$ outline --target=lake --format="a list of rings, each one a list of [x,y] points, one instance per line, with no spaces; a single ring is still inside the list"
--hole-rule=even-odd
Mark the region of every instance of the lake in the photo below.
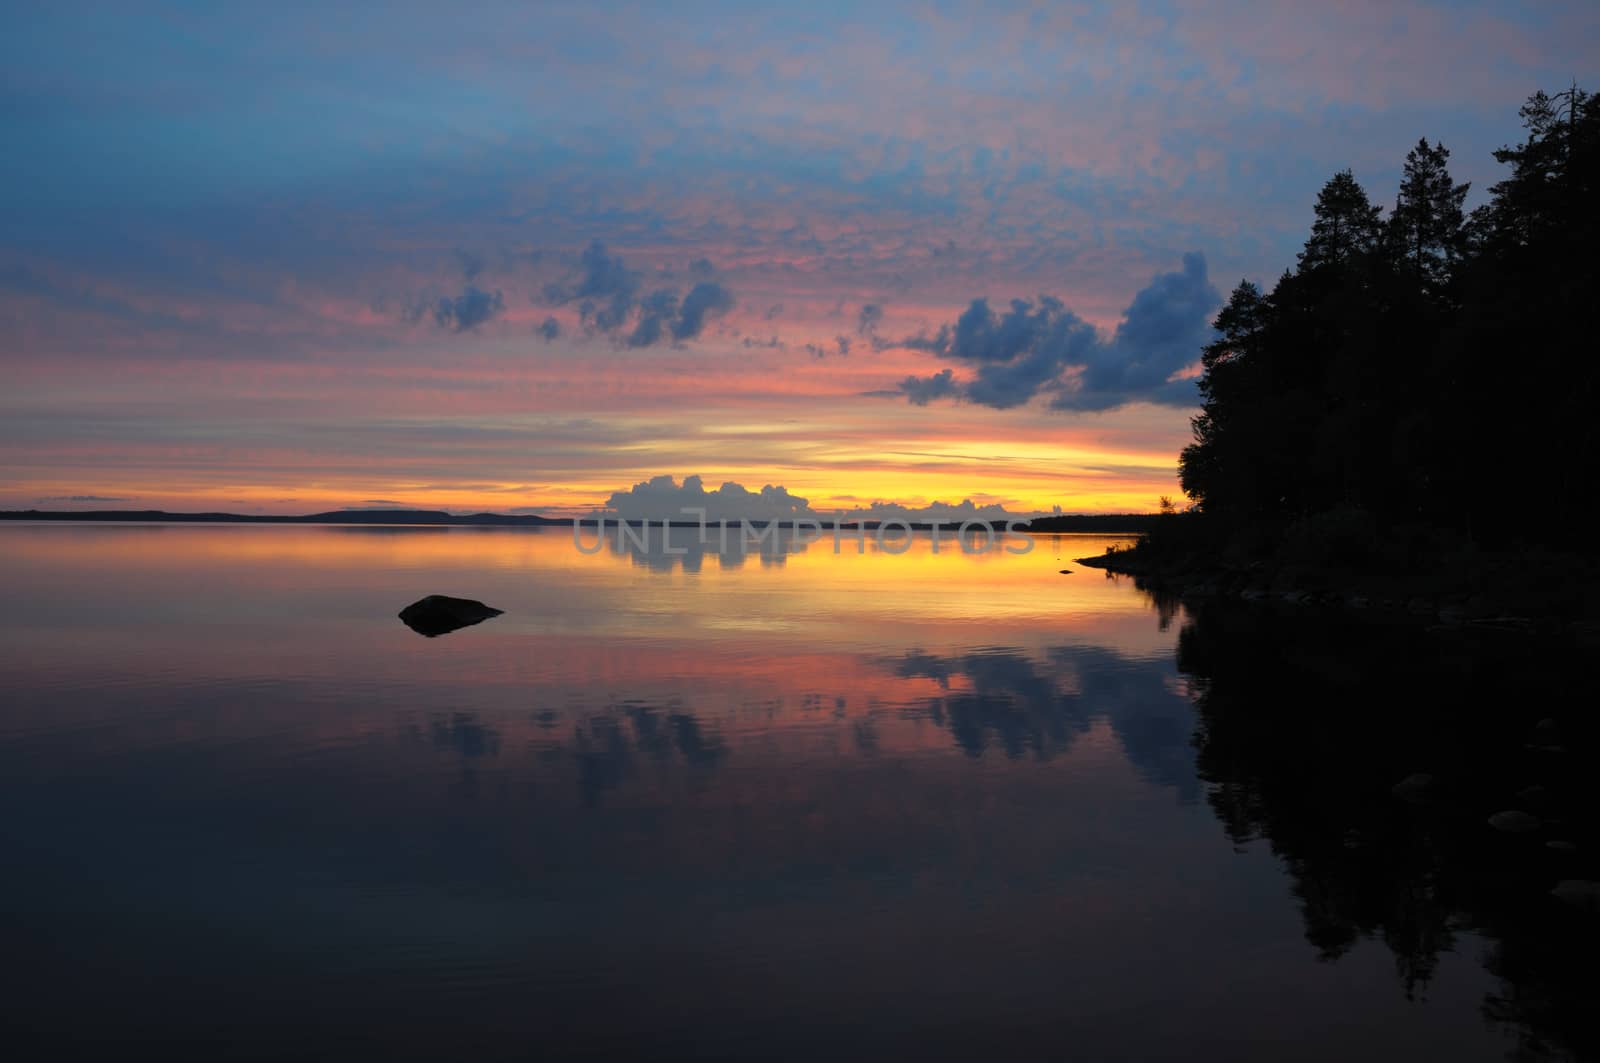
[[[844,541],[708,544],[686,529],[672,551],[614,542],[587,554],[567,529],[8,524],[0,527],[6,607],[0,615],[0,830],[9,1038],[48,1051],[102,1042],[268,1056],[515,1058],[609,1055],[890,1058],[1027,1052],[1082,1059],[1498,1059],[1591,1051],[1593,928],[1546,894],[1569,855],[1483,826],[1502,794],[1539,780],[1561,799],[1577,774],[1522,741],[1574,688],[1526,647],[1439,645],[1409,628],[1369,631],[1249,609],[1197,614],[1074,562],[1127,537],[1040,536],[1030,553],[965,552],[920,532],[894,552]],[[485,600],[504,615],[432,639],[396,619],[403,605],[433,593]],[[1415,770],[1464,781],[1445,802],[1400,802],[1389,788]]]

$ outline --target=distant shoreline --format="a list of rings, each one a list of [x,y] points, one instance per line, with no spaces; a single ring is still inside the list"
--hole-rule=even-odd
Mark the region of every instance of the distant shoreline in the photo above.
[[[570,520],[533,515],[477,514],[459,515],[429,510],[364,510],[334,511],[302,515],[239,514],[219,512],[186,513],[155,510],[110,510],[54,511],[25,510],[21,511],[0,511],[0,520],[86,522],[171,523],[338,524],[352,525],[549,526],[569,524]]]
[[[372,526],[516,527],[570,526],[575,520],[582,527],[597,527],[601,522],[637,526],[646,521],[610,517],[557,518],[544,516],[485,513],[458,515],[436,510],[397,509],[393,510],[342,510],[303,515],[257,515],[216,512],[187,513],[156,510],[0,511],[0,520],[27,521],[153,523],[167,524],[224,523]],[[1028,522],[1018,521],[1015,532],[1041,534],[1084,532],[1111,534],[1138,534],[1146,531],[1157,518],[1156,514],[1088,514],[1052,516]],[[900,522],[877,520],[849,520],[838,523],[837,527],[875,529],[888,525],[904,527]],[[809,522],[751,520],[752,527],[810,527]],[[653,521],[649,524],[685,528],[701,528],[700,521]],[[935,528],[932,522],[908,522],[913,531],[927,531]],[[939,523],[940,530],[954,531],[956,523]],[[1005,522],[988,522],[991,526],[1003,527]]]
[[[1600,599],[1600,566],[1593,558],[1525,547],[1492,550],[1469,545],[1451,548],[1436,544],[1419,550],[1399,540],[1377,540],[1370,552],[1348,559],[1309,557],[1305,548],[1261,539],[1252,550],[1237,530],[1197,528],[1197,516],[1168,517],[1168,525],[1130,548],[1073,560],[1086,567],[1132,577],[1137,587],[1150,593],[1198,603],[1228,599],[1285,606],[1402,615],[1446,628],[1529,633],[1567,629],[1590,648],[1600,646],[1600,615],[1593,604]]]

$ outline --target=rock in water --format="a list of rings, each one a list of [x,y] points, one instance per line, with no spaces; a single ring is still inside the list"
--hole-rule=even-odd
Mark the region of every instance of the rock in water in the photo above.
[[[1515,795],[1520,806],[1538,813],[1548,812],[1554,805],[1555,801],[1553,792],[1541,785],[1536,784],[1525,787]]]
[[[1589,880],[1564,880],[1559,882],[1555,888],[1551,890],[1551,894],[1560,900],[1575,907],[1592,913],[1600,912],[1600,882]]]
[[[502,611],[478,601],[438,595],[430,595],[406,607],[398,614],[400,619],[415,632],[431,638],[501,615]]]
[[[1496,813],[1488,818],[1488,824],[1495,829],[1507,833],[1527,833],[1539,830],[1543,822],[1537,817],[1519,810],[1507,810]]]
[[[1436,795],[1435,781],[1432,775],[1417,772],[1391,787],[1391,792],[1397,797],[1408,802],[1421,804],[1431,801]]]
[[[1556,721],[1552,718],[1544,718],[1537,723],[1527,744],[1527,748],[1548,752],[1565,752],[1564,746],[1561,741],[1561,731]]]

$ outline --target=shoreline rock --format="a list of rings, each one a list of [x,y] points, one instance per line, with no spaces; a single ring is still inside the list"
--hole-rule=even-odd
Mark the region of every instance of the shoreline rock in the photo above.
[[[430,595],[405,607],[397,616],[412,630],[425,637],[432,638],[502,615],[503,611],[486,605],[479,601],[439,595]]]
[[[1515,573],[1481,572],[1451,578],[1435,569],[1418,574],[1320,569],[1262,560],[1234,564],[1190,555],[1152,557],[1138,546],[1101,555],[1073,559],[1082,566],[1133,577],[1139,589],[1187,600],[1220,599],[1378,613],[1405,621],[1431,624],[1430,630],[1495,637],[1567,634],[1581,645],[1600,645],[1600,624],[1585,614],[1600,597],[1600,584],[1586,572],[1564,573],[1559,567],[1535,580],[1518,581]],[[1466,594],[1462,580],[1491,585]]]

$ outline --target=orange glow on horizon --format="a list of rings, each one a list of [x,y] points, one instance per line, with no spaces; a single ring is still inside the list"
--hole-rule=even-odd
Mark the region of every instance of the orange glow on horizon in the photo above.
[[[525,350],[458,352],[421,362],[364,364],[315,359],[300,363],[174,363],[151,359],[99,368],[66,361],[39,375],[23,415],[39,403],[76,410],[94,432],[34,433],[0,460],[0,508],[116,508],[296,514],[395,502],[412,508],[575,515],[600,509],[612,493],[661,475],[701,476],[708,485],[783,486],[824,515],[884,501],[918,508],[935,502],[1001,504],[1010,512],[1153,512],[1161,495],[1177,496],[1176,455],[1189,438],[1188,409],[1134,405],[1101,413],[1071,414],[1032,405],[1003,411],[965,403],[916,407],[891,393],[898,381],[931,365],[925,355],[893,350],[797,362],[794,352],[654,352],[646,359],[596,342],[577,374],[565,359],[529,359]]]

